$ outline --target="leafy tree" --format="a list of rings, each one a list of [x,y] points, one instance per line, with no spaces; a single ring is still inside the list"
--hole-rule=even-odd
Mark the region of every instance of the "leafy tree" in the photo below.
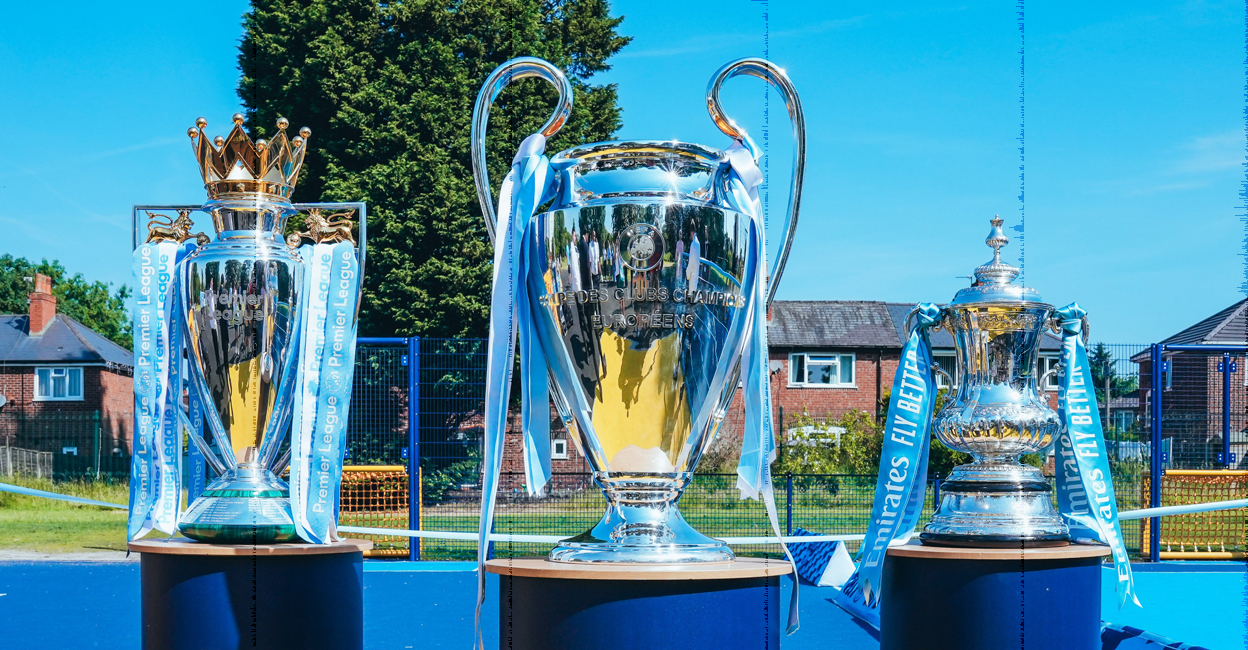
[[[804,413],[795,417],[791,424],[786,421],[786,429],[805,429],[782,441],[783,449],[773,470],[777,474],[837,473],[874,475],[878,472],[884,436],[883,422],[870,413],[854,410],[836,418],[815,419]],[[930,441],[928,471],[929,477],[947,476],[952,468],[972,461],[970,455],[948,449],[932,435]],[[937,393],[933,413],[939,413],[947,397],[947,391],[942,389]],[[892,392],[886,390],[881,398],[881,414],[886,413]],[[834,427],[843,429],[838,445],[835,441]]]
[[[369,206],[369,248],[361,328],[370,335],[483,336],[487,328],[492,252],[480,213],[470,163],[469,137],[472,107],[483,80],[499,64],[518,55],[540,56],[565,70],[575,88],[574,114],[546,149],[551,153],[576,144],[609,139],[621,124],[614,85],[589,85],[591,75],[609,69],[607,60],[630,41],[615,32],[623,18],[610,16],[607,0],[413,0],[405,3],[370,0],[256,0],[245,18],[239,60],[242,76],[237,90],[246,107],[253,138],[270,131],[279,115],[312,129],[309,152],[295,196],[298,201],[366,201]],[[489,174],[496,192],[519,141],[542,126],[554,107],[557,93],[544,82],[526,79],[503,91],[495,105],[489,129]]]
[[[21,314],[29,312],[29,296],[34,285],[26,278],[32,278],[37,272],[51,277],[58,313],[71,317],[105,337],[127,349],[131,348],[131,327],[125,302],[129,295],[129,288],[123,285],[112,291],[111,284],[100,281],[88,282],[81,273],[70,276],[60,261],[43,259],[39,264],[5,254],[0,256],[0,313]]]
[[[1107,399],[1105,392],[1107,378],[1110,389],[1110,397],[1116,397],[1127,396],[1138,389],[1137,377],[1133,375],[1122,375],[1115,373],[1115,362],[1112,351],[1105,343],[1097,343],[1090,352],[1088,357],[1093,383],[1095,387],[1098,404],[1103,407]]]

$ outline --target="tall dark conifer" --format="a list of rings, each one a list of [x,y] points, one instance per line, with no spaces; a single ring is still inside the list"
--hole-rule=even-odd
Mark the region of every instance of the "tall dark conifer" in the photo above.
[[[242,76],[238,87],[254,136],[270,133],[277,117],[286,115],[294,127],[311,127],[309,154],[295,194],[296,201],[366,201],[369,206],[369,243],[361,331],[365,335],[482,336],[486,331],[492,252],[480,213],[470,166],[469,140],[472,105],[484,78],[499,64],[518,55],[539,56],[561,67],[570,77],[576,90],[573,117],[547,148],[552,153],[573,144],[610,139],[621,123],[615,86],[587,84],[629,40],[615,32],[623,17],[611,17],[606,0],[424,0],[381,2],[374,0],[256,0],[245,18],[239,60]],[[539,128],[554,108],[556,93],[544,82],[524,79],[505,91],[495,106],[489,129],[490,174],[495,193],[519,141]]]

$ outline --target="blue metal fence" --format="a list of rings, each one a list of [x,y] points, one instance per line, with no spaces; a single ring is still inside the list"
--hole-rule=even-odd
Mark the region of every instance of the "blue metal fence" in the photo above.
[[[357,350],[357,366],[348,439],[350,465],[405,465],[409,492],[407,520],[411,529],[475,531],[479,500],[479,470],[486,355],[484,339],[360,338]],[[875,477],[818,475],[776,477],[776,491],[786,532],[799,526],[824,533],[861,533],[869,516]],[[552,496],[534,501],[517,489],[500,495],[498,532],[567,532],[590,525],[602,514],[602,498],[587,473],[559,474]],[[701,475],[681,505],[685,516],[703,523],[706,534],[742,534],[746,529],[762,534],[759,521],[736,521],[752,508],[731,494],[731,476]],[[1115,465],[1115,485],[1124,510],[1147,504],[1139,468],[1125,459]],[[471,545],[427,539],[423,544],[410,544],[408,558],[425,559],[465,557]],[[1105,374],[1133,376],[1136,370],[1128,360],[1140,348],[1119,350],[1114,346]],[[1116,440],[1139,436],[1133,419],[1129,426],[1116,410],[1108,419],[1124,425],[1113,434]],[[1129,548],[1138,553],[1142,529],[1124,526]],[[940,481],[931,481],[925,514],[939,501]],[[1120,381],[1107,388],[1115,400],[1136,387]],[[1113,407],[1134,415],[1141,409],[1121,402]],[[522,476],[504,477],[504,485],[521,485]],[[542,550],[525,547],[526,552]]]

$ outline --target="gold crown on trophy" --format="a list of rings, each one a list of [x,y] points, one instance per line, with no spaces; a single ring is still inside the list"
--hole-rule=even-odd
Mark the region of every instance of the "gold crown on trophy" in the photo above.
[[[241,114],[233,114],[234,126],[227,137],[218,136],[210,142],[203,130],[207,123],[204,117],[197,118],[195,126],[187,129],[210,199],[239,194],[269,194],[288,200],[295,185],[304,157],[310,130],[306,127],[301,128],[298,136],[288,139],[284,131],[290,123],[283,117],[277,119],[278,134],[270,140],[260,139],[253,142],[242,127],[245,117]]]

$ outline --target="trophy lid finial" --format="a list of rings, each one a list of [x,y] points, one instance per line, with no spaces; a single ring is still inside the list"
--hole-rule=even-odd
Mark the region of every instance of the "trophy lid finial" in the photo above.
[[[998,214],[990,221],[991,229],[984,243],[993,249],[993,259],[975,269],[972,284],[960,290],[951,302],[950,306],[1017,304],[1042,304],[1042,299],[1034,288],[1017,285],[1013,283],[1020,273],[1020,269],[1001,260],[1001,248],[1008,244],[1010,240],[1003,232],[1003,221]]]
[[[1003,220],[996,214],[991,221],[992,228],[985,242],[994,251],[994,256],[991,261],[977,268],[975,272],[975,285],[1009,285],[1019,274],[1021,270],[1000,260],[1000,249],[1009,243],[1009,239],[1002,231]]]

